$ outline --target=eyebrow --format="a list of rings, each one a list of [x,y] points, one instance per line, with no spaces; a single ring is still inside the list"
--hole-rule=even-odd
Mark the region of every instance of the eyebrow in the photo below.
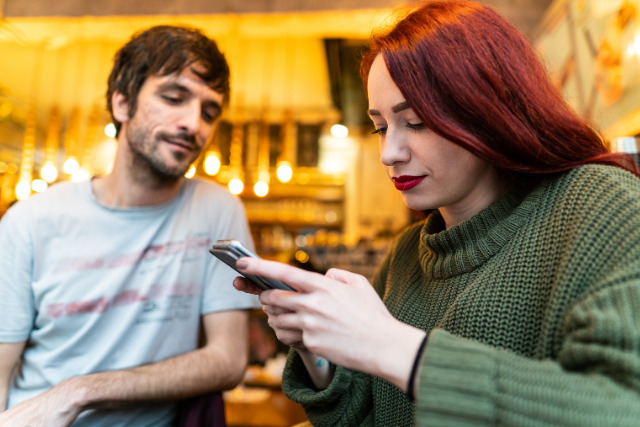
[[[187,94],[192,92],[190,90],[180,83],[176,81],[169,81],[161,84],[157,87],[157,91],[160,92],[176,90],[180,92],[185,93]]]
[[[407,101],[402,101],[404,102],[399,103],[392,107],[392,109],[391,109],[393,113],[397,113],[399,112],[410,108],[410,106]],[[379,116],[381,115],[380,111],[373,109],[369,109],[368,112],[369,116]]]

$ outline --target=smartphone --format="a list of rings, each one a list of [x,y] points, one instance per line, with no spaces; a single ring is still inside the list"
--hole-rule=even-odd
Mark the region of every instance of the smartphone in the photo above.
[[[258,256],[245,247],[240,241],[232,239],[225,239],[223,240],[218,240],[213,245],[209,251],[213,255],[235,270],[244,277],[248,279],[254,284],[264,290],[273,289],[282,289],[292,291],[296,290],[280,281],[266,277],[242,273],[237,270],[236,266],[236,262],[239,258],[246,257],[251,257],[258,258]]]

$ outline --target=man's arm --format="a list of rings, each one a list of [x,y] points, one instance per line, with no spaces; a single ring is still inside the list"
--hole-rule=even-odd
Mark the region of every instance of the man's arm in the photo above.
[[[132,402],[147,401],[175,400],[212,391],[232,388],[241,380],[248,360],[248,314],[244,311],[226,311],[203,316],[203,326],[206,342],[203,347],[188,353],[159,362],[130,369],[97,373],[65,380],[55,387],[35,398],[20,404],[0,416],[0,425],[23,425],[47,420],[49,426],[68,426],[84,409],[126,406]]]
[[[20,342],[18,343],[0,343],[0,412],[4,411],[6,408],[9,391],[15,373],[20,361],[25,342]]]

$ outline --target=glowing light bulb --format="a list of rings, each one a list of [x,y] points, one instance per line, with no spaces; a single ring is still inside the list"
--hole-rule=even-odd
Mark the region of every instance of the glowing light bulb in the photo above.
[[[258,181],[254,186],[254,192],[257,196],[262,197],[266,196],[268,194],[269,190],[269,186],[267,182],[263,181]]]
[[[115,125],[112,123],[110,123],[105,126],[104,131],[105,135],[110,138],[115,138],[117,133]]]
[[[79,168],[79,164],[77,160],[73,157],[70,157],[64,162],[63,169],[66,174],[72,175],[77,172]]]
[[[48,188],[48,183],[45,181],[41,179],[34,179],[31,184],[31,189],[36,192],[40,193],[46,191]]]
[[[204,163],[204,167],[205,173],[211,176],[215,175],[219,172],[221,165],[221,161],[218,153],[211,151],[206,154]]]
[[[47,182],[47,183],[51,183],[55,181],[56,180],[58,175],[58,171],[54,164],[51,162],[46,162],[41,169],[40,174],[43,180]]]
[[[235,178],[230,181],[229,182],[228,186],[229,190],[232,194],[238,195],[239,194],[244,190],[244,186],[243,182],[239,179]]]
[[[288,162],[284,161],[279,163],[279,165],[276,171],[276,175],[277,175],[279,181],[285,183],[290,181],[292,177],[293,173],[291,166]]]
[[[196,169],[194,165],[191,165],[187,172],[185,173],[185,177],[189,179],[194,177],[196,172]]]
[[[347,137],[349,133],[349,131],[347,127],[343,125],[339,124],[336,124],[331,127],[330,131],[332,136],[336,138],[342,139]]]
[[[79,168],[76,172],[73,173],[71,178],[72,182],[80,182],[85,181],[90,178],[90,174],[89,171],[83,168]]]
[[[306,263],[308,262],[310,258],[308,254],[305,251],[299,250],[297,251],[296,251],[294,255],[296,260],[297,260],[302,263]]]
[[[19,200],[23,200],[29,197],[31,193],[31,187],[30,182],[26,181],[19,181],[16,186],[15,189],[16,198]]]

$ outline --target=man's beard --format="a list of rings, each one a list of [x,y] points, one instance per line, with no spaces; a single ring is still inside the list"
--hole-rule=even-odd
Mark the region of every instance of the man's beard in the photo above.
[[[132,174],[139,180],[154,184],[158,186],[166,186],[174,184],[177,181],[186,173],[191,163],[185,163],[174,166],[170,166],[165,162],[161,156],[157,155],[156,147],[151,140],[153,137],[138,129],[134,128],[128,128],[127,137],[133,158],[132,163]],[[178,162],[182,162],[187,158],[187,154],[178,152],[171,153]],[[182,135],[181,138],[194,144],[193,137]],[[158,134],[154,140],[158,141],[163,139],[166,135]]]

